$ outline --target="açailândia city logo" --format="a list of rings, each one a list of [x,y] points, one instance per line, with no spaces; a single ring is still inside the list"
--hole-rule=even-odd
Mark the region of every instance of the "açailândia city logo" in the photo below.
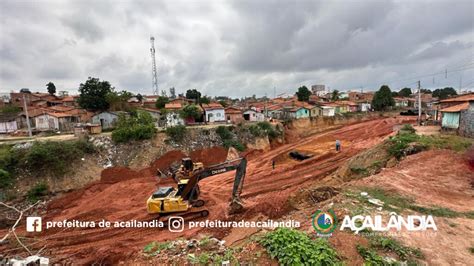
[[[313,214],[312,219],[312,225],[315,230],[316,231],[318,236],[324,237],[328,237],[332,235],[332,232],[336,229],[337,223],[337,218],[333,210],[329,209],[331,210],[326,211],[318,210]]]

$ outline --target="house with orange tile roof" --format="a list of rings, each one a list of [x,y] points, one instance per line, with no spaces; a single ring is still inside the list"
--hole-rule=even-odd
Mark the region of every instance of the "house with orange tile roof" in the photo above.
[[[205,118],[205,122],[210,123],[222,122],[226,122],[225,110],[223,106],[219,103],[218,103],[212,102],[214,103],[205,104],[201,104],[202,109],[203,107]]]
[[[237,124],[242,122],[243,121],[244,121],[242,110],[236,107],[228,107],[226,108],[225,109],[225,114],[227,122],[230,123]]]

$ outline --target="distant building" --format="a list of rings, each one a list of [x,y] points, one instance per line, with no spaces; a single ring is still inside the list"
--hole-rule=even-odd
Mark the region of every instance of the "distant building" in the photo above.
[[[325,85],[312,85],[311,88],[311,90],[314,95],[321,96],[325,94],[326,92]]]
[[[92,119],[92,123],[101,125],[102,129],[109,129],[114,128],[116,124],[118,121],[119,116],[119,112],[114,112],[104,111],[93,116]]]
[[[226,120],[224,107],[222,105],[218,103],[210,103],[208,104],[202,104],[202,108],[204,109],[205,117],[205,121],[209,123],[220,122],[225,122]]]
[[[241,110],[235,107],[227,107],[229,108],[225,108],[225,114],[227,122],[230,123],[237,124],[243,121],[244,120],[243,115]]]

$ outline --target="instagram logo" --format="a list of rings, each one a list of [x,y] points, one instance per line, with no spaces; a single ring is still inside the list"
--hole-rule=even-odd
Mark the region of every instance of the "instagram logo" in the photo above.
[[[26,222],[26,231],[29,232],[41,232],[42,230],[42,218],[40,217],[27,217]]]
[[[168,228],[170,232],[182,232],[184,229],[184,220],[182,217],[174,216],[170,216],[168,220]]]

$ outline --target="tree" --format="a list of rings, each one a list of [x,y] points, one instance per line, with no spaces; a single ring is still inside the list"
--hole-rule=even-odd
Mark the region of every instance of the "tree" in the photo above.
[[[204,97],[200,98],[199,103],[208,104],[212,101],[211,100],[210,97],[206,96],[202,96]]]
[[[165,107],[166,103],[170,102],[169,101],[169,98],[165,96],[158,96],[157,100],[155,104],[155,105],[157,109],[161,109]]]
[[[46,84],[48,93],[52,95],[54,95],[56,92],[56,88],[54,84],[55,83],[49,82],[50,83]]]
[[[445,99],[449,97],[457,94],[456,90],[451,87],[446,87],[442,89],[437,89],[433,91],[432,95],[433,97],[437,97],[440,99]]]
[[[186,106],[181,110],[180,114],[183,119],[192,118],[197,119],[201,117],[202,116],[202,112],[200,108],[196,105],[195,104],[191,104]]]
[[[84,109],[95,111],[100,110],[106,110],[109,108],[109,104],[106,99],[106,96],[113,91],[113,89],[108,81],[101,81],[97,78],[89,77],[87,81],[83,85],[83,83],[80,84],[79,91],[80,94],[78,100],[78,104]]]
[[[404,97],[410,97],[410,96],[412,93],[411,88],[410,88],[404,87],[406,88],[401,89],[398,94],[399,96]]]
[[[331,95],[331,100],[333,101],[337,101],[339,98],[339,94],[340,94],[338,90],[334,90]]]
[[[433,92],[431,90],[427,89],[421,89],[421,93],[431,94]]]
[[[138,101],[142,102],[142,101],[144,97],[140,94],[140,93],[135,96],[136,97]]]
[[[300,87],[299,87],[297,92],[296,93],[299,102],[300,101],[308,101],[311,94],[311,93],[307,87],[306,86],[302,86]]]
[[[225,109],[228,105],[227,102],[224,100],[220,100],[219,102],[218,100],[219,104],[221,104]]]
[[[189,99],[195,99],[197,103],[198,101],[201,97],[201,93],[197,90],[195,89],[191,89],[193,90],[187,90],[186,94],[186,98]]]
[[[392,96],[392,97],[396,97],[400,96],[398,92],[394,91],[391,92]]]
[[[388,110],[386,109],[395,105],[395,102],[392,96],[390,88],[386,85],[383,85],[375,94],[372,101],[372,108],[373,108],[378,111],[381,111]]]
[[[120,92],[110,91],[106,96],[106,100],[109,105],[109,109],[113,111],[118,111],[127,110],[128,108],[128,100],[133,97],[133,94],[127,91],[124,90]]]

